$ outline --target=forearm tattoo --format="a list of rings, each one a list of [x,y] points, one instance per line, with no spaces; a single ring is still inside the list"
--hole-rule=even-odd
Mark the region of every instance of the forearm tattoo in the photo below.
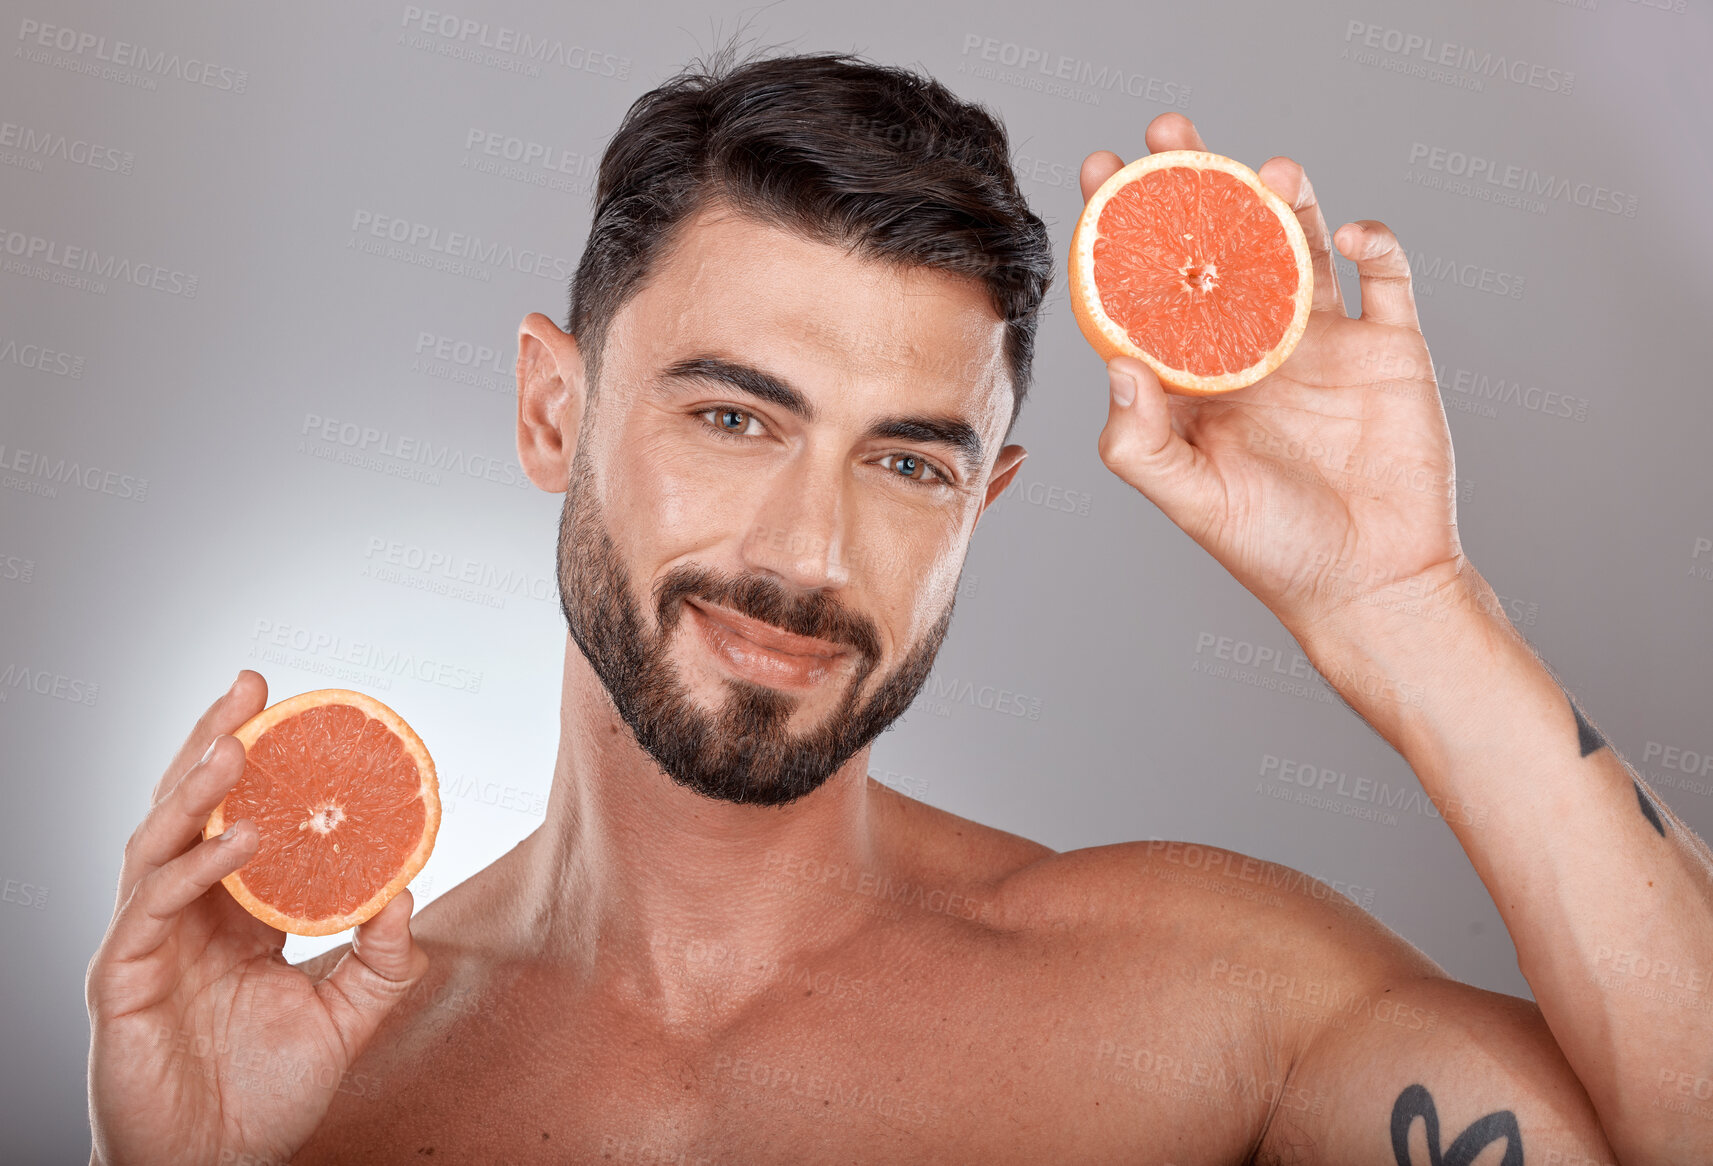
[[[1420,1084],[1412,1084],[1401,1093],[1395,1102],[1391,1117],[1390,1135],[1397,1166],[1413,1166],[1409,1146],[1409,1135],[1414,1121],[1419,1117],[1424,1122],[1429,1166],[1470,1166],[1485,1148],[1504,1138],[1506,1150],[1498,1166],[1526,1166],[1520,1131],[1514,1112],[1507,1110],[1494,1112],[1478,1119],[1457,1136],[1449,1146],[1441,1151],[1439,1121],[1434,1101],[1428,1090]]]
[[[1585,757],[1606,746],[1607,742],[1582,712],[1574,700],[1566,693],[1577,726],[1580,756]],[[1651,799],[1639,783],[1633,779],[1633,784],[1641,813],[1663,838],[1666,832],[1663,821]]]

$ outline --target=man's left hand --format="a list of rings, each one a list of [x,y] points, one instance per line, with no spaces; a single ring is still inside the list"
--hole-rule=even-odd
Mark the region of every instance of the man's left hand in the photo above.
[[[1313,264],[1314,293],[1307,331],[1288,359],[1265,379],[1238,391],[1212,396],[1168,394],[1145,362],[1121,355],[1108,365],[1117,386],[1126,375],[1136,384],[1133,404],[1113,403],[1098,445],[1101,458],[1115,474],[1141,491],[1270,608],[1299,639],[1364,594],[1401,585],[1417,595],[1459,582],[1465,565],[1456,528],[1452,446],[1429,352],[1418,322],[1407,255],[1386,225],[1370,219],[1346,224],[1331,235],[1304,169],[1287,157],[1273,157],[1258,169],[1263,182],[1293,208],[1307,238]],[[1153,119],[1144,136],[1149,151],[1206,149],[1189,119],[1170,112]],[[1333,244],[1358,267],[1362,312],[1358,319],[1347,315],[1330,252]],[[1124,162],[1104,150],[1085,159],[1080,176],[1085,202]]]

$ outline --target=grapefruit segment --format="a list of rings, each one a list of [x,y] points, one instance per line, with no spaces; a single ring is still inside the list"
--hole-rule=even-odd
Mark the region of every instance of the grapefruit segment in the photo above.
[[[253,915],[279,930],[306,936],[335,934],[361,923],[380,911],[421,870],[432,850],[440,818],[437,778],[431,757],[419,737],[397,713],[378,700],[353,690],[325,689],[300,694],[267,708],[233,733],[246,748],[245,768],[238,782],[207,820],[203,837],[213,837],[244,817],[255,822],[261,838],[256,856],[222,881],[233,897]]]
[[[1104,361],[1125,354],[1147,362],[1168,390],[1200,396],[1244,388],[1272,372],[1289,356],[1306,329],[1313,295],[1313,270],[1306,237],[1291,208],[1244,165],[1220,155],[1199,151],[1163,151],[1132,162],[1111,176],[1087,202],[1073,234],[1068,268],[1070,300],[1079,328]]]

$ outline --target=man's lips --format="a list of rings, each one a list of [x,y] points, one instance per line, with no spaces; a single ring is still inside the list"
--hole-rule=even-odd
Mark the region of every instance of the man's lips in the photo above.
[[[795,635],[727,609],[698,599],[686,598],[685,602],[694,605],[700,613],[737,635],[766,650],[788,656],[830,660],[848,653],[850,648],[823,640]]]

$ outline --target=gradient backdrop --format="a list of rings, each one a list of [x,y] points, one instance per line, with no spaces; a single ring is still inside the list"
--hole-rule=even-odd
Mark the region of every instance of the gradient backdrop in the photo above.
[[[439,762],[447,811],[437,852],[414,886],[425,903],[500,854],[541,820],[555,751],[563,627],[552,573],[558,499],[530,488],[515,463],[513,369],[518,321],[534,309],[562,321],[601,150],[631,100],[746,22],[751,37],[791,50],[839,49],[922,68],[1004,116],[1025,190],[1064,252],[1078,210],[1077,165],[1098,147],[1138,156],[1146,122],[1170,108],[1192,115],[1211,147],[1255,166],[1277,152],[1304,162],[1332,223],[1380,217],[1406,244],[1456,446],[1463,541],[1510,614],[1620,752],[1703,834],[1713,831],[1713,489],[1706,342],[1713,310],[1708,0],[1200,3],[671,4],[645,10],[587,3],[176,5],[169,16],[113,1],[0,5],[0,760],[7,799],[0,817],[0,1159],[67,1162],[86,1155],[84,970],[108,920],[121,848],[184,733],[241,666],[261,670],[275,699],[314,687],[361,687],[393,705],[421,731]],[[1065,849],[1148,837],[1206,841],[1295,866],[1333,883],[1464,980],[1525,995],[1512,947],[1484,888],[1403,760],[1331,697],[1280,625],[1217,564],[1097,460],[1106,377],[1074,326],[1059,284],[1046,303],[1034,390],[1016,432],[1031,457],[971,546],[952,632],[918,704],[873,749],[874,776],[943,808]],[[294,960],[339,939],[288,943]]]

